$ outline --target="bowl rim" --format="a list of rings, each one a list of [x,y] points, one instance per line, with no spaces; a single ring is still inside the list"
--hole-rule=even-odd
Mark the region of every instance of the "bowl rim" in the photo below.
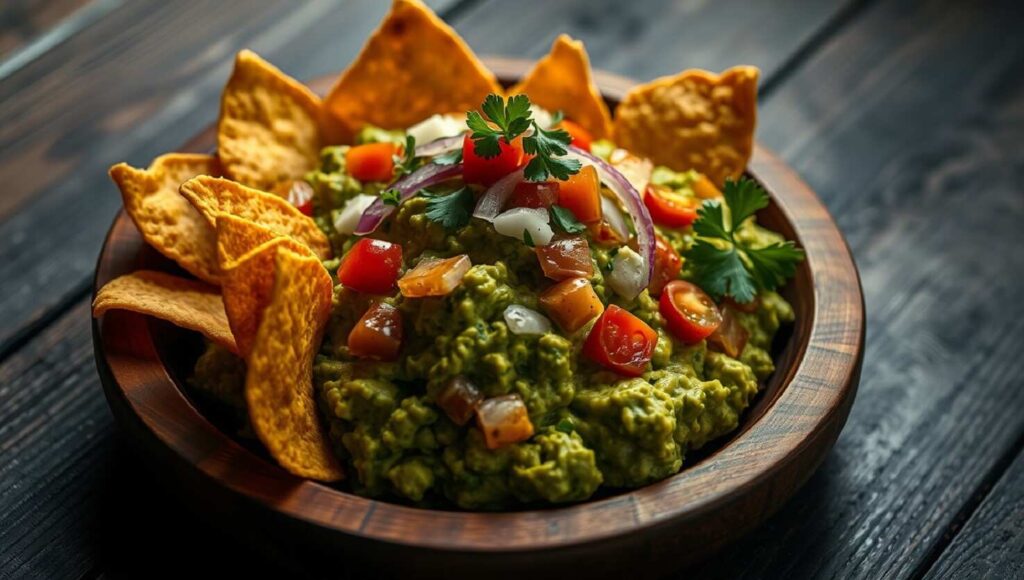
[[[834,441],[852,405],[863,355],[865,313],[860,279],[847,244],[823,204],[803,181],[779,158],[757,143],[748,173],[764,184],[805,250],[813,290],[809,336],[789,368],[775,370],[786,375],[776,397],[759,418],[713,456],[662,481],[613,496],[561,507],[509,512],[465,512],[418,508],[361,497],[292,475],[241,446],[211,423],[183,394],[160,357],[144,316],[118,310],[93,321],[94,349],[105,393],[119,420],[128,412],[158,444],[223,487],[268,509],[325,530],[379,542],[445,551],[508,552],[544,550],[599,542],[673,523],[704,521],[725,505],[738,504],[742,495],[788,469],[816,442],[815,468]],[[92,296],[107,280],[137,268],[141,238],[122,209],[113,222],[97,262]],[[597,70],[594,78],[608,101],[619,102],[635,81]],[[488,58],[484,62],[502,79],[517,79],[531,64],[520,59]],[[188,143],[182,150],[210,150],[212,127]],[[759,522],[786,499],[790,492],[755,517]],[[410,525],[428,529],[430,533],[407,534]]]

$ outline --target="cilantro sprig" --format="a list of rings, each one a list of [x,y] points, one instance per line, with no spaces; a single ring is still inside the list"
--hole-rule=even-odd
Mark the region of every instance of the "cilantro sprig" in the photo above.
[[[418,160],[415,154],[416,140],[412,135],[406,135],[403,155],[400,156],[396,154],[392,156],[395,169],[395,178],[414,172],[418,165]]]
[[[707,202],[699,211],[693,228],[698,238],[685,256],[691,266],[698,285],[715,297],[729,296],[741,303],[748,303],[754,299],[758,291],[774,290],[795,273],[797,263],[804,258],[804,252],[791,241],[777,242],[764,247],[756,248],[740,240],[736,234],[739,227],[759,210],[767,206],[769,202],[768,194],[754,181],[742,177],[739,181],[726,181],[723,191],[724,202]]]
[[[473,193],[469,188],[464,187],[451,193],[443,194],[437,194],[423,193],[422,195],[428,198],[425,213],[426,218],[441,225],[448,232],[456,231],[469,223],[475,200]]]
[[[575,234],[580,233],[586,230],[586,226],[578,221],[574,213],[569,209],[559,205],[555,204],[550,207],[551,222],[561,230],[568,234]]]

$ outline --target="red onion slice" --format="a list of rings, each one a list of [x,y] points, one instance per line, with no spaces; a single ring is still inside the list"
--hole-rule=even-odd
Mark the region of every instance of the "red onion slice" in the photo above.
[[[577,159],[582,163],[593,165],[596,169],[602,182],[610,189],[622,203],[632,218],[637,231],[638,253],[644,261],[646,266],[646,275],[642,282],[643,288],[648,285],[653,274],[655,250],[655,233],[653,221],[642,199],[641,195],[621,173],[609,164],[597,157],[571,145],[568,149],[568,157]]]
[[[519,169],[501,178],[485,191],[479,200],[474,210],[473,216],[491,222],[502,210],[505,204],[517,185],[523,180],[524,168]]]
[[[452,151],[462,147],[463,139],[463,134],[452,136],[439,138],[416,147],[415,152],[415,157],[431,157]]]
[[[419,190],[461,175],[462,171],[462,164],[440,165],[431,163],[424,166],[416,171],[397,180],[386,189],[396,189],[399,193],[399,205],[415,195]],[[396,208],[396,206],[385,204],[382,198],[378,198],[362,214],[355,230],[354,235],[365,235],[374,231],[384,219],[390,215]]]

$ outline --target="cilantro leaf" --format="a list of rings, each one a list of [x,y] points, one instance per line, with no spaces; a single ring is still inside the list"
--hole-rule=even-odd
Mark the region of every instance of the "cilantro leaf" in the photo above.
[[[395,168],[395,178],[403,175],[411,173],[416,170],[417,161],[415,150],[416,141],[413,135],[407,135],[405,141],[403,156],[396,155],[392,155]]]
[[[712,238],[716,238],[729,239],[731,230],[726,227],[725,221],[724,210],[721,202],[715,201],[705,203],[698,210],[698,216],[696,220],[693,224],[694,231],[697,235]]]
[[[687,258],[694,266],[694,275],[699,286],[715,297],[730,295],[743,304],[752,301],[756,294],[756,288],[752,278],[735,248],[722,249],[703,239],[698,239],[687,254]]]
[[[804,255],[803,251],[795,246],[791,240],[783,243],[777,243],[761,248],[744,248],[744,252],[749,259],[752,267],[752,274],[758,286],[764,288],[775,288],[784,283],[786,279],[792,277],[796,270],[796,263],[803,259]]]
[[[567,434],[571,433],[575,430],[575,426],[572,420],[568,418],[563,418],[556,424],[555,429],[559,431]]]
[[[392,206],[396,206],[400,205],[401,199],[399,191],[395,189],[389,189],[384,191],[380,194],[380,198],[384,204]]]
[[[739,180],[726,180],[723,192],[725,203],[730,210],[731,222],[729,232],[734,231],[748,218],[761,209],[768,206],[769,200],[768,194],[753,180],[743,178]]]
[[[586,230],[586,226],[578,221],[573,212],[569,209],[556,204],[551,206],[550,211],[553,223],[564,232],[570,234],[580,233]]]
[[[501,136],[499,132],[490,127],[480,114],[474,110],[467,113],[467,125],[472,132],[471,137],[474,142],[474,150],[477,155],[486,158],[496,157],[500,152],[500,148],[499,144]]]
[[[451,232],[463,227],[469,223],[475,200],[471,190],[464,187],[452,193],[438,196],[430,195],[426,207],[425,216],[430,220],[440,224],[447,231]]]
[[[483,158],[491,158],[500,154],[500,140],[510,143],[530,127],[532,121],[531,117],[530,102],[526,95],[515,95],[504,101],[501,96],[492,93],[486,97],[481,107],[483,115],[473,110],[467,113],[467,125],[472,132],[471,137],[474,142],[474,151]]]
[[[535,247],[534,241],[528,229],[524,229],[523,234],[523,238],[524,244],[530,247]]]
[[[433,162],[439,165],[451,165],[461,163],[463,159],[463,153],[461,148],[453,150],[434,157]]]
[[[567,148],[571,142],[571,137],[568,132],[562,129],[546,130],[541,128],[533,121],[534,132],[523,139],[523,146],[525,152],[534,156],[524,170],[524,178],[529,181],[544,181],[549,179],[553,176],[560,180],[567,180],[569,176],[579,172],[581,164],[578,160],[556,157],[567,155]]]

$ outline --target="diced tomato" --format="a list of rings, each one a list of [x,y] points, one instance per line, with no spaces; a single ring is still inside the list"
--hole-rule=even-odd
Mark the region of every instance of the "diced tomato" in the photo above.
[[[541,246],[536,248],[539,263],[545,275],[554,280],[562,280],[567,278],[576,277],[588,278],[593,275],[593,266],[589,246],[585,238],[579,237],[570,237],[554,240],[546,246]]]
[[[718,328],[707,338],[709,348],[723,353],[737,359],[743,351],[749,337],[749,331],[740,323],[738,314],[730,307],[727,306],[721,309],[722,321]]]
[[[343,259],[338,270],[338,280],[346,287],[360,292],[372,294],[387,294],[394,288],[402,262],[402,249],[401,245],[379,240],[364,238],[355,243]]]
[[[666,285],[660,297],[659,310],[672,334],[686,344],[696,343],[712,334],[722,324],[722,315],[712,299],[702,290],[692,283],[681,280],[675,280]]]
[[[452,378],[436,398],[436,403],[448,416],[453,422],[460,426],[466,425],[473,416],[478,406],[483,400],[483,395],[473,384],[461,375]]]
[[[272,193],[284,198],[292,205],[305,215],[312,216],[313,212],[313,203],[314,191],[311,185],[307,182],[303,180],[286,180],[277,183],[272,189]]]
[[[487,158],[477,155],[474,148],[474,142],[468,132],[464,139],[463,148],[463,180],[467,183],[490,186],[504,176],[514,171],[526,163],[528,159],[522,148],[522,138],[518,137],[510,144],[503,140],[499,141],[500,152],[496,157]]]
[[[406,273],[398,282],[399,289],[406,298],[434,297],[447,295],[457,288],[461,282],[463,277],[472,265],[468,256],[464,254],[452,258],[431,260],[426,259],[418,263],[416,267]]]
[[[583,346],[582,352],[590,359],[609,369],[626,376],[640,376],[650,361],[657,342],[657,334],[652,328],[631,313],[613,304],[600,317],[591,330]]]
[[[693,189],[696,195],[702,199],[718,199],[722,197],[722,193],[715,184],[711,182],[709,178],[703,174],[700,174],[699,178],[693,183]]]
[[[648,209],[654,222],[672,228],[681,228],[689,226],[695,221],[699,204],[694,200],[679,194],[664,186],[650,185],[647,189],[644,202]]]
[[[346,152],[346,168],[349,174],[360,181],[390,182],[394,173],[394,161],[393,156],[399,153],[401,147],[392,143],[372,143],[361,145],[353,146]]]
[[[486,444],[489,449],[496,449],[506,445],[530,439],[534,432],[534,428],[529,418],[527,408],[517,393],[484,400],[477,408],[476,413],[478,425],[484,436]]]
[[[648,288],[650,294],[656,296],[660,294],[664,288],[669,282],[678,278],[683,263],[682,259],[672,246],[661,236],[656,236],[656,243],[653,275]]]
[[[363,358],[386,361],[396,360],[402,343],[403,333],[403,324],[401,315],[398,309],[389,304],[381,302],[372,305],[356,324],[348,336],[347,343],[349,351],[352,355]]]
[[[589,165],[581,168],[579,172],[571,176],[568,180],[559,183],[558,204],[572,211],[578,221],[587,224],[592,224],[600,221],[602,214],[600,196],[600,183],[596,169]]]
[[[548,208],[558,200],[558,196],[559,186],[557,182],[537,182],[523,181],[516,185],[507,207]]]
[[[593,140],[592,135],[585,129],[579,125],[567,119],[563,119],[558,126],[568,132],[572,139],[572,145],[589,152],[591,149],[591,144]]]
[[[600,314],[604,310],[604,306],[594,291],[589,281],[581,277],[565,279],[546,290],[539,296],[539,302],[549,316],[565,331],[571,333],[581,328],[589,321]]]

